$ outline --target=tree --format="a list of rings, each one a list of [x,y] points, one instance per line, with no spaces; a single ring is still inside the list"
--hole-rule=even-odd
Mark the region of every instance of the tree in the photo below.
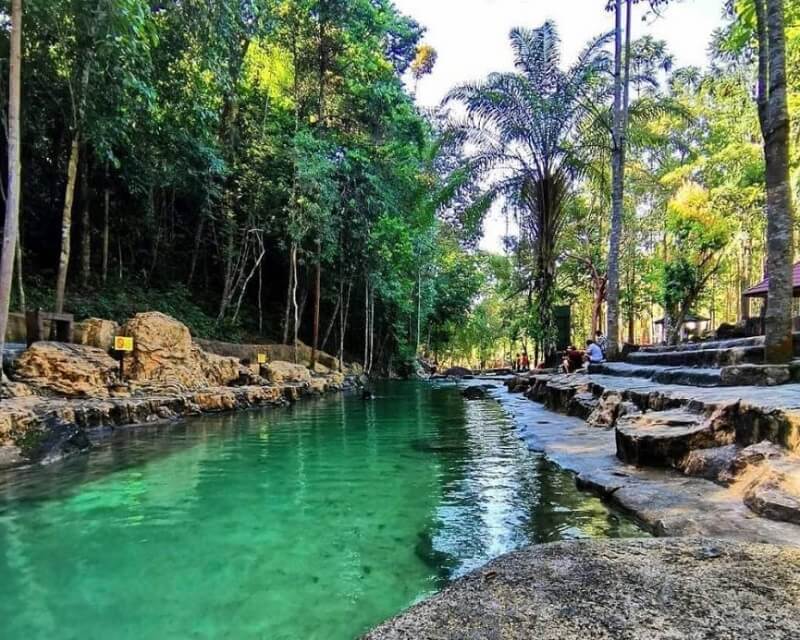
[[[622,232],[624,197],[624,178],[626,146],[627,119],[630,79],[631,23],[632,0],[626,0],[626,17],[623,76],[622,13],[623,0],[615,0],[614,59],[614,96],[612,142],[612,214],[608,263],[607,292],[608,309],[607,318],[607,355],[611,360],[617,356],[620,329],[619,324],[619,291],[620,287],[619,268],[620,247],[622,238]]]
[[[721,264],[720,251],[730,242],[732,227],[731,221],[721,214],[706,189],[696,183],[688,182],[682,186],[668,206],[667,227],[675,247],[664,267],[663,298],[665,313],[664,327],[668,343],[675,344],[679,337],[681,328],[687,315],[693,308],[710,280],[717,272]]]
[[[789,150],[790,128],[787,100],[786,54],[783,0],[755,0],[758,48],[758,91],[757,100],[760,125],[763,137],[766,168],[767,214],[767,271],[770,279],[765,320],[765,355],[768,363],[788,363],[793,357],[792,314],[793,286],[793,208],[789,175]]]
[[[22,0],[12,0],[11,15],[9,70],[8,141],[8,174],[3,242],[0,258],[0,380],[6,380],[3,368],[3,357],[13,276],[15,253],[18,249],[18,243],[21,165],[20,156],[20,136],[21,74],[22,52],[21,44],[22,26]]]
[[[604,49],[608,37],[600,38],[589,44],[572,67],[565,71],[560,68],[560,42],[555,24],[548,22],[538,29],[513,29],[511,36],[516,72],[493,73],[483,82],[465,85],[452,91],[446,100],[461,102],[466,108],[467,120],[458,126],[466,147],[465,182],[480,182],[487,186],[471,206],[476,213],[485,212],[499,197],[517,215],[521,231],[520,249],[529,268],[528,289],[535,294],[535,315],[532,328],[545,355],[550,356],[555,350],[555,330],[553,313],[558,246],[565,221],[566,204],[571,196],[574,182],[586,167],[581,147],[585,122],[606,96],[606,88],[601,79],[608,71],[610,61]]]
[[[415,57],[410,66],[412,76],[414,80],[413,92],[416,93],[419,82],[422,78],[432,72],[438,58],[438,53],[435,48],[428,44],[418,46]]]

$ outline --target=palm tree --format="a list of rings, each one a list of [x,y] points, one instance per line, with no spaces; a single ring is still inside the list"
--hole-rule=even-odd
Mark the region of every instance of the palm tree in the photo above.
[[[515,59],[515,72],[490,74],[484,81],[464,85],[452,90],[445,100],[462,104],[466,115],[454,128],[463,145],[467,165],[462,172],[465,184],[480,185],[482,189],[472,203],[472,214],[483,214],[499,199],[515,214],[519,223],[522,242],[532,254],[528,265],[530,284],[535,296],[534,332],[546,357],[555,351],[555,334],[553,314],[558,243],[565,220],[565,206],[572,194],[573,185],[587,167],[581,147],[585,138],[583,129],[589,121],[596,121],[608,98],[609,85],[606,81],[612,61],[605,50],[609,35],[592,41],[568,70],[561,69],[560,42],[556,26],[550,21],[536,29],[514,29],[510,36]]]

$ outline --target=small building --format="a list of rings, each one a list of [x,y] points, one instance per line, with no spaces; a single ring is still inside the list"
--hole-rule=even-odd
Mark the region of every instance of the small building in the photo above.
[[[750,299],[759,298],[763,300],[761,316],[763,318],[766,307],[769,285],[769,276],[765,276],[760,282],[747,289],[742,295],[742,320],[746,322],[750,319]],[[793,295],[795,299],[800,298],[800,262],[796,262],[793,267]],[[800,318],[795,317],[794,326],[794,330],[800,330]],[[763,333],[763,321],[759,324],[758,333]]]
[[[680,340],[684,341],[693,337],[700,338],[708,328],[709,319],[698,314],[688,313],[683,321],[680,332]],[[664,317],[653,322],[656,328],[654,335],[656,343],[665,343],[667,338],[664,331]]]

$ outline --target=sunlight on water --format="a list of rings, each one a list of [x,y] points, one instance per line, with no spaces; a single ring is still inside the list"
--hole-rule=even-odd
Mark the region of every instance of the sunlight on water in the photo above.
[[[55,467],[0,475],[0,615],[3,640],[194,638],[348,640],[496,555],[528,543],[591,536],[609,537],[642,535],[632,523],[576,489],[572,477],[523,447],[499,405],[492,401],[464,402],[456,388],[399,383],[380,387],[374,402],[351,396],[303,402],[288,410],[271,410],[199,419],[171,427],[136,429],[117,438],[113,445]]]

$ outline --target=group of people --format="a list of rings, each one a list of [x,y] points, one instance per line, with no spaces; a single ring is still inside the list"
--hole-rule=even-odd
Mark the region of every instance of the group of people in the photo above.
[[[530,363],[529,358],[527,352],[523,352],[522,354],[518,353],[516,354],[514,362],[512,364],[512,370],[517,372],[526,371],[530,371]]]
[[[566,373],[572,373],[587,366],[589,364],[597,364],[603,362],[606,356],[607,339],[599,329],[595,334],[595,338],[586,341],[586,350],[578,350],[574,345],[570,345],[566,350],[562,362],[562,370]]]

